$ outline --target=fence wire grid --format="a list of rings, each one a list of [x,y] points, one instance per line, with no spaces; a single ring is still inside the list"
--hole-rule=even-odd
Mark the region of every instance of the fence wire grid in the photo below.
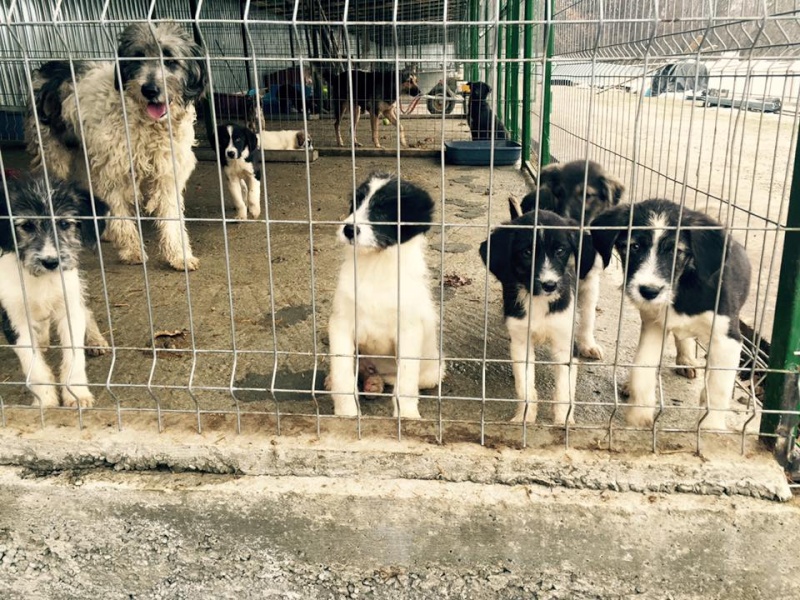
[[[0,7],[0,135],[4,190],[30,168],[32,157],[23,151],[25,111],[34,110],[31,72],[49,60],[69,61],[71,83],[81,78],[81,60],[126,67],[116,53],[120,33],[132,23],[178,22],[200,49],[197,57],[174,57],[202,65],[208,76],[208,93],[198,101],[194,153],[200,160],[185,185],[185,223],[200,269],[171,269],[158,249],[158,231],[179,217],[150,214],[145,192],[131,218],[142,233],[149,259],[141,265],[122,264],[114,245],[104,242],[81,256],[87,301],[110,345],[105,355],[87,358],[88,385],[96,398],[93,407],[72,409],[81,424],[87,413],[111,414],[119,428],[135,415],[155,413],[160,429],[166,414],[196,414],[198,430],[209,415],[233,415],[237,432],[249,416],[261,416],[278,433],[288,417],[317,434],[334,413],[325,382],[330,357],[327,327],[343,251],[335,235],[356,189],[371,171],[389,171],[428,190],[436,204],[427,253],[441,349],[448,373],[438,386],[420,393],[421,422],[442,442],[473,426],[476,440],[502,434],[534,442],[620,446],[638,429],[625,422],[624,382],[632,366],[640,329],[638,311],[623,296],[624,271],[616,257],[602,275],[596,334],[605,356],[597,361],[572,356],[568,364],[579,380],[568,411],[576,423],[552,422],[553,357],[535,345],[535,378],[541,410],[536,425],[510,422],[517,402],[500,288],[479,257],[479,244],[509,216],[507,197],[526,195],[545,164],[595,160],[625,186],[623,203],[661,197],[713,217],[745,249],[752,265],[752,285],[741,315],[744,343],[727,421],[729,438],[741,446],[757,437],[764,415],[781,417],[794,429],[799,407],[763,410],[765,380],[794,372],[769,361],[772,339],[783,332],[776,310],[785,236],[797,234],[797,222],[790,222],[793,171],[800,113],[800,8],[795,0],[725,2],[519,1],[340,2],[323,0],[238,2],[94,1],[79,3],[4,0]],[[267,131],[300,130],[314,145],[288,154],[256,153],[262,170],[260,216],[236,220],[217,147],[217,126],[233,122]],[[643,431],[653,449],[674,443],[700,449],[704,411],[697,402],[708,376],[679,377],[672,337],[664,334],[658,365],[656,420]],[[356,129],[348,113],[342,123],[344,146],[338,148],[333,125],[337,104],[356,107],[352,93],[337,98],[330,80],[351,68],[389,74],[397,85],[406,73],[414,73],[421,96],[398,95],[399,125],[377,122],[382,151],[370,150],[370,121],[365,115]],[[515,165],[496,164],[501,141],[491,142],[487,166],[452,165],[449,144],[472,139],[467,115],[469,82],[490,84],[489,104],[521,154]],[[5,426],[32,409],[44,425],[52,413],[32,403],[33,369],[21,369],[10,340],[1,347],[0,415]],[[361,396],[355,432],[371,421],[395,423],[399,437],[416,425],[393,417],[390,391],[373,401]],[[122,114],[128,148],[89,148],[79,140],[76,162],[88,167],[94,153],[121,153],[131,161],[132,128],[142,123]],[[168,128],[169,171],[179,180],[176,147],[183,143],[174,124]],[[37,316],[26,310],[27,327],[38,328]],[[177,205],[181,185],[173,183],[170,201]],[[171,58],[163,51],[151,59],[160,64]],[[103,187],[91,177],[86,183],[95,193]],[[25,286],[21,268],[12,286]],[[78,112],[91,108],[78,96]],[[41,153],[41,125],[34,137]],[[410,147],[400,147],[401,130]],[[353,144],[357,132],[365,147]]]

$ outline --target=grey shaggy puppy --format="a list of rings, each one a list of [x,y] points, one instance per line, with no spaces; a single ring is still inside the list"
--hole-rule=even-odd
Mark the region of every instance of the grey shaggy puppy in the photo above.
[[[205,93],[207,80],[200,50],[189,33],[175,22],[130,24],[119,36],[119,70],[113,62],[47,62],[33,73],[33,89],[35,100],[26,121],[26,138],[33,166],[45,168],[59,178],[82,180],[107,201],[113,216],[106,235],[117,245],[121,261],[136,264],[145,260],[135,216],[135,203],[140,199],[145,212],[155,217],[160,236],[160,250],[173,268],[195,270],[199,262],[193,255],[183,218],[185,184],[197,164],[192,149],[195,140],[194,123],[196,119],[195,101]],[[90,173],[85,173],[84,150],[88,156]]]
[[[59,376],[61,402],[65,406],[91,407],[94,398],[87,386],[84,339],[92,354],[102,354],[108,345],[97,326],[91,311],[85,304],[83,284],[78,270],[81,247],[93,247],[104,226],[104,220],[94,220],[107,214],[107,205],[73,184],[52,180],[49,190],[43,178],[25,181],[8,183],[8,198],[0,187],[0,282],[0,321],[5,338],[13,347],[37,404],[56,407],[59,403],[59,396],[53,375],[42,354],[44,348],[49,345],[51,322],[55,323],[62,349],[62,361]]]

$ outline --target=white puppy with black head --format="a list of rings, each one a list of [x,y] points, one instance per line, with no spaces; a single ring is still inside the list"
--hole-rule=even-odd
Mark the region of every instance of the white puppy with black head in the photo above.
[[[367,362],[387,383],[394,384],[394,416],[420,418],[418,403],[419,389],[437,386],[444,372],[438,344],[438,314],[432,298],[429,271],[425,259],[426,241],[425,234],[430,227],[434,203],[429,194],[419,187],[390,175],[374,172],[356,191],[350,214],[339,229],[338,236],[341,242],[347,244],[335,294],[329,326],[331,361],[328,387],[332,393],[335,415],[354,416],[359,413],[355,353],[367,355]],[[369,371],[362,364],[358,371]]]
[[[625,292],[641,315],[641,332],[628,387],[631,407],[627,410],[627,420],[632,425],[648,427],[653,424],[657,379],[665,330],[674,334],[678,343],[678,363],[682,361],[686,342],[693,345],[695,338],[708,348],[707,365],[701,403],[711,411],[700,425],[705,428],[721,430],[726,428],[725,413],[729,408],[741,352],[741,340],[739,314],[748,294],[751,268],[744,247],[725,234],[721,224],[702,213],[688,209],[668,200],[652,199],[631,205],[620,205],[603,213],[592,222],[592,237],[595,246],[607,265],[615,248],[625,268]]]
[[[87,385],[84,340],[100,354],[108,345],[97,327],[92,313],[85,304],[83,284],[78,268],[81,246],[95,246],[98,233],[102,234],[105,221],[94,219],[107,215],[108,206],[96,197],[92,203],[89,193],[71,184],[51,180],[49,190],[43,178],[8,183],[8,199],[0,187],[0,320],[5,337],[16,353],[34,396],[34,405],[59,406],[59,395],[53,374],[42,353],[49,340],[51,322],[55,322],[60,342],[63,348],[59,380],[61,402],[65,406],[91,407],[94,399]]]
[[[236,218],[242,220],[246,219],[248,211],[253,218],[259,218],[261,209],[260,204],[261,181],[260,162],[257,156],[258,138],[249,128],[236,124],[231,123],[217,126],[218,148],[218,155],[227,181],[230,194],[236,209]]]

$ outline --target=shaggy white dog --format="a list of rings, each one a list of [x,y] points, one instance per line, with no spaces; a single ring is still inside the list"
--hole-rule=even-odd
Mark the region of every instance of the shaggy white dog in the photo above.
[[[140,202],[145,212],[154,216],[160,233],[160,249],[172,268],[195,270],[199,260],[193,255],[183,218],[185,185],[197,162],[192,149],[195,140],[194,123],[196,119],[195,102],[205,91],[206,79],[199,48],[188,33],[175,23],[133,23],[123,31],[118,42],[119,74],[114,62],[47,62],[33,73],[35,111],[31,110],[26,126],[27,143],[34,167],[44,167],[61,179],[86,178],[84,149],[89,163],[88,183],[110,206],[112,217],[106,235],[116,244],[122,262],[141,263],[146,259],[141,242],[136,216],[136,203]]]

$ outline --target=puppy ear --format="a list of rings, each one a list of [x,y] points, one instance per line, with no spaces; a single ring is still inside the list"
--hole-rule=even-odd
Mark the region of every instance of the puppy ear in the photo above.
[[[629,212],[632,206],[624,204],[603,212],[594,219],[591,224],[592,229],[591,233],[592,245],[595,251],[603,258],[604,268],[608,266],[610,262],[615,242],[621,234],[626,232],[620,228],[628,224],[628,220]]]
[[[541,188],[547,187],[555,198],[562,199],[565,197],[565,192],[562,181],[561,174],[561,166],[556,163],[543,167],[539,175],[538,183]]]
[[[7,199],[1,185],[0,186],[0,251],[5,252],[14,252],[14,243],[12,231],[12,221],[9,213]]]
[[[298,149],[302,149],[304,145],[305,140],[305,136],[303,132],[302,131],[298,131],[296,135],[296,148]]]
[[[725,246],[725,233],[720,225],[708,223],[713,228],[705,229],[688,229],[689,249],[693,258],[694,266],[700,279],[707,282],[716,288],[718,278],[723,269],[723,250]],[[696,225],[699,223],[684,223],[683,227]]]
[[[598,253],[594,246],[592,235],[587,230],[582,235],[582,246],[580,256],[577,255],[578,250],[577,246],[579,232],[575,234],[576,250],[576,262],[579,278],[583,279],[593,267]],[[604,258],[604,266],[608,266],[607,265]]]
[[[81,239],[83,245],[89,248],[95,247],[98,241],[98,235],[102,235],[106,226],[106,221],[104,218],[109,214],[109,208],[107,204],[96,195],[93,201],[89,191],[79,188],[73,190],[79,209],[78,216],[81,217],[79,224]]]
[[[250,151],[250,157],[252,157],[258,148],[258,138],[254,132],[249,128],[245,128],[245,132],[247,143],[248,148]]]
[[[569,231],[569,237],[570,243],[575,259],[576,269],[580,279],[583,279],[594,266],[595,259],[598,253],[594,246],[592,237],[589,231],[584,231],[581,235],[579,223],[572,219],[567,219],[568,223],[576,228]]]
[[[605,174],[603,177],[605,187],[606,201],[610,206],[615,206],[619,204],[626,188],[621,181],[612,175]]]
[[[505,228],[501,226],[492,231],[488,239],[481,243],[479,251],[483,262],[488,265],[489,269],[496,278],[502,282],[509,278],[512,245],[515,233],[515,229]]]
[[[521,216],[526,212],[523,208],[524,204],[523,204],[528,198],[530,195],[528,193],[522,201],[514,195],[510,195],[508,199],[509,205],[509,212],[511,220],[513,220]]]

